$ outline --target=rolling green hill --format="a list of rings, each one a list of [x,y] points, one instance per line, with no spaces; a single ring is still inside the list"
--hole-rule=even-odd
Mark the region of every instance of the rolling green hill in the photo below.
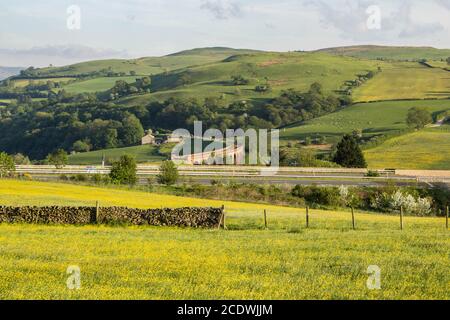
[[[342,89],[346,81],[354,80],[358,75],[377,70],[379,66],[384,68],[385,62],[356,59],[349,57],[338,57],[325,54],[292,52],[294,53],[257,53],[234,56],[222,61],[189,68],[185,68],[164,74],[160,74],[153,77],[153,93],[139,96],[123,98],[120,104],[138,105],[151,100],[163,100],[173,96],[180,97],[195,97],[200,99],[213,96],[220,97],[226,102],[247,99],[255,102],[264,101],[279,95],[281,91],[291,88],[305,92],[313,82],[320,82],[328,93]],[[241,75],[250,82],[246,85],[233,85],[231,78],[236,75]],[[255,91],[256,85],[271,85],[271,92],[261,93]],[[183,80],[187,77],[189,82],[183,84]]]
[[[317,51],[337,55],[349,56],[368,59],[405,60],[414,60],[414,61],[422,59],[436,60],[447,59],[450,55],[450,49],[438,49],[430,47],[400,47],[378,46],[369,45],[365,46],[354,46],[344,47],[328,48],[319,50]]]
[[[450,109],[450,76],[445,59],[450,56],[450,50],[421,47],[356,46],[325,49],[313,52],[291,52],[287,53],[232,49],[219,47],[188,50],[161,57],[148,57],[139,59],[90,61],[69,66],[38,69],[32,71],[36,79],[14,79],[14,89],[23,90],[25,85],[32,83],[37,84],[54,77],[66,92],[73,94],[84,93],[98,93],[98,99],[110,102],[112,107],[148,107],[151,102],[164,101],[170,98],[196,98],[201,105],[204,98],[216,98],[211,114],[235,117],[239,115],[239,110],[228,111],[227,106],[234,101],[250,101],[258,108],[264,107],[284,91],[292,88],[300,92],[307,92],[313,82],[321,83],[325,96],[331,93],[338,95],[351,94],[356,104],[333,113],[302,123],[296,123],[282,129],[282,140],[287,141],[298,141],[310,137],[325,136],[328,144],[337,142],[342,135],[357,129],[362,131],[365,138],[382,136],[383,140],[406,132],[406,114],[411,107],[425,107],[435,114]],[[114,160],[124,153],[134,154],[139,162],[156,162],[162,159],[155,150],[140,146],[127,148],[92,152],[71,156],[70,162],[74,164],[100,163],[103,153]],[[151,84],[143,90],[129,90],[119,95],[111,89],[119,79],[136,86],[137,78],[151,75]],[[433,152],[434,144],[423,143],[420,148],[427,148]],[[237,75],[243,80],[239,85],[232,80]],[[1,103],[5,104],[13,99],[6,95]],[[259,93],[256,87],[269,87]],[[404,142],[414,144],[410,138]],[[293,119],[283,124],[297,121]],[[74,76],[79,79],[73,83]],[[426,63],[418,60],[427,59]],[[377,163],[372,158],[370,163]]]
[[[187,67],[220,61],[230,56],[239,54],[255,52],[251,50],[243,50],[227,48],[206,48],[182,52],[171,55],[160,57],[146,57],[126,60],[122,59],[117,59],[90,61],[62,67],[53,67],[38,69],[37,73],[40,76],[67,76],[80,74],[98,71],[103,69],[107,69],[113,72],[123,72],[129,74],[132,70],[138,75],[147,75],[156,74]]]

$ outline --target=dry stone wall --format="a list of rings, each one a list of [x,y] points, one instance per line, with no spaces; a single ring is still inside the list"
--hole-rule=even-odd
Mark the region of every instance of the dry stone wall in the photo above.
[[[191,208],[191,207],[172,209],[139,209],[120,207],[106,207],[102,208],[90,207],[10,207],[0,206],[0,223],[21,223],[44,224],[84,225],[91,224],[114,224],[137,225],[164,226],[189,227],[198,228],[211,228],[218,227],[223,213],[223,208]]]

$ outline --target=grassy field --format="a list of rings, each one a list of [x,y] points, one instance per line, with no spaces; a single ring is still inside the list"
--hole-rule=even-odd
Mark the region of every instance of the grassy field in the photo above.
[[[417,63],[396,63],[395,65],[384,68],[382,72],[378,74],[372,79],[353,91],[353,100],[359,102],[389,100],[412,99],[446,99],[450,98],[450,76],[449,72],[439,68],[432,68],[426,67]]]
[[[122,148],[110,149],[74,154],[69,156],[69,164],[75,165],[90,164],[102,164],[103,154],[107,160],[117,160],[123,155],[127,154],[135,157],[138,162],[159,162],[165,160],[165,158],[157,153],[157,148],[149,145],[143,146],[138,146]]]
[[[15,225],[0,225],[0,299],[450,299],[448,266],[449,236],[442,219],[406,217],[404,232],[399,231],[397,217],[357,213],[358,231],[350,230],[349,212],[311,211],[311,229],[304,229],[304,210],[266,206],[269,213],[269,231],[262,228],[262,205],[191,199],[129,191],[31,182],[0,181],[0,205],[43,205],[47,204],[92,205],[94,200],[100,200],[103,205],[118,205],[138,207],[217,205],[224,203],[226,207],[228,231],[143,227],[116,227],[94,226],[78,227]],[[369,291],[365,285],[368,278],[367,269],[371,264],[381,267],[381,290]],[[81,289],[73,291],[66,288],[67,268],[73,265],[81,268]]]
[[[450,126],[442,126],[444,127],[433,129],[429,129],[394,138],[387,141],[381,145],[364,153],[370,167],[379,169],[386,168],[409,169],[449,170],[450,170]]]
[[[30,84],[44,84],[48,81],[58,82],[65,83],[75,79],[76,78],[70,77],[63,77],[59,78],[48,78],[28,79],[21,79],[13,80],[12,82],[15,87],[20,87],[18,88],[24,87]]]
[[[445,61],[428,61],[427,64],[434,68],[449,69],[450,69],[450,65]]]
[[[122,80],[128,83],[132,83],[136,81],[137,76],[126,76],[124,77],[102,77],[74,83],[69,84],[63,87],[63,89],[70,93],[87,93],[100,92],[105,91],[112,88],[118,80]]]
[[[323,135],[329,138],[329,142],[336,142],[343,134],[350,133],[356,129],[362,129],[364,135],[369,136],[381,134],[385,135],[389,135],[407,128],[406,122],[406,118],[408,110],[413,107],[425,108],[431,112],[436,113],[450,109],[450,100],[432,100],[428,101],[397,101],[357,104],[334,113],[308,121],[305,124],[284,129],[281,132],[281,138],[285,140],[295,140],[302,139],[307,136],[312,137],[316,135]]]

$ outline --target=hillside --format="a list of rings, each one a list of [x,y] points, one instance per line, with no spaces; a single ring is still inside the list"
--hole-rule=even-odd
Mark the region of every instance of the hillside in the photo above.
[[[386,64],[381,72],[372,79],[361,86],[353,90],[353,97],[355,102],[362,102],[409,99],[445,99],[450,98],[450,73],[440,68],[433,68],[417,63],[402,62],[404,63],[398,63]]]
[[[379,135],[390,136],[397,134],[407,129],[406,118],[409,109],[415,107],[420,108],[424,108],[435,114],[437,114],[450,109],[450,100],[434,100],[426,101],[419,100],[415,101],[396,101],[356,104],[337,112],[333,113],[308,121],[302,124],[295,125],[282,129],[281,136],[282,140],[289,140],[302,139],[319,135],[323,135],[331,142],[335,142],[344,134],[350,133],[354,130],[361,129],[364,136],[368,138]]]
[[[191,66],[193,66],[220,61],[230,56],[239,54],[250,53],[254,51],[250,50],[243,50],[227,48],[206,48],[204,49],[198,49],[189,51],[185,51],[170,55],[161,57],[146,57],[126,60],[120,59],[90,61],[62,67],[53,67],[37,69],[34,73],[36,76],[43,77],[70,76],[95,72],[102,70],[108,70],[112,72],[129,74],[134,71],[138,75],[148,75],[157,74]]]
[[[294,53],[256,53],[233,56],[223,61],[189,68],[185,68],[164,74],[155,75],[152,79],[152,94],[124,98],[118,103],[130,105],[138,105],[150,100],[163,100],[173,96],[180,97],[194,97],[200,99],[208,97],[219,97],[225,102],[247,99],[257,103],[277,96],[284,90],[292,88],[301,91],[306,91],[313,82],[320,82],[326,91],[330,93],[343,89],[346,82],[356,79],[358,75],[377,70],[379,66],[384,68],[384,62],[365,60],[360,60],[349,57],[336,57],[325,54],[292,52]],[[231,78],[237,75],[244,77],[249,83],[242,85],[234,85]],[[254,91],[257,85],[267,85],[271,86],[271,91],[263,93]]]
[[[436,60],[447,59],[450,55],[450,49],[438,49],[430,47],[406,47],[384,46],[378,46],[369,45],[365,46],[359,46],[339,47],[322,49],[316,51],[336,55],[349,56],[367,59],[403,60],[416,61],[422,59]]]
[[[42,105],[29,108],[23,115],[20,109],[0,110],[0,127],[3,137],[0,141],[3,149],[9,152],[21,152],[40,159],[57,146],[72,152],[75,142],[82,143],[84,150],[98,150],[72,156],[71,163],[99,163],[104,152],[114,158],[126,151],[136,156],[139,162],[153,162],[161,159],[156,153],[148,152],[141,147],[126,147],[139,144],[142,129],[167,130],[190,127],[192,120],[202,120],[205,125],[222,129],[244,127],[264,128],[281,127],[283,144],[297,143],[307,138],[325,138],[327,150],[345,134],[357,129],[362,131],[364,140],[372,145],[407,132],[406,115],[411,107],[422,107],[435,114],[450,109],[450,78],[445,59],[450,55],[450,51],[424,47],[398,47],[358,46],[326,49],[313,52],[268,52],[217,47],[188,50],[161,57],[151,57],[136,59],[91,61],[70,66],[27,70],[28,79],[17,78],[0,87],[0,104],[5,105],[21,99],[26,103],[42,101]],[[320,94],[309,94],[313,83],[320,84]],[[326,152],[323,145],[319,150]],[[427,62],[419,61],[425,57]]]
[[[370,167],[376,169],[392,168],[403,169],[450,170],[450,126],[447,125],[440,128],[427,129],[419,132],[412,133],[389,140],[377,147],[366,151],[365,155]]]

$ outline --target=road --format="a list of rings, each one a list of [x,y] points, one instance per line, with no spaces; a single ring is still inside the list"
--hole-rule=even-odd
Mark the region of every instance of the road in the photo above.
[[[205,184],[209,184],[214,181],[231,182],[229,181],[262,184],[312,185],[333,186],[345,185],[352,186],[368,186],[373,187],[384,185],[388,182],[403,186],[422,184],[429,184],[439,182],[450,183],[450,172],[445,171],[379,171],[380,177],[366,177],[367,170],[363,169],[307,168],[280,168],[276,171],[271,171],[264,167],[196,166],[179,166],[181,182]],[[110,167],[78,166],[69,166],[59,169],[52,166],[16,166],[17,173],[30,174],[35,180],[50,181],[57,181],[61,175],[94,174],[109,174]],[[138,173],[140,184],[147,184],[148,178],[155,178],[160,169],[156,166],[138,166]]]

